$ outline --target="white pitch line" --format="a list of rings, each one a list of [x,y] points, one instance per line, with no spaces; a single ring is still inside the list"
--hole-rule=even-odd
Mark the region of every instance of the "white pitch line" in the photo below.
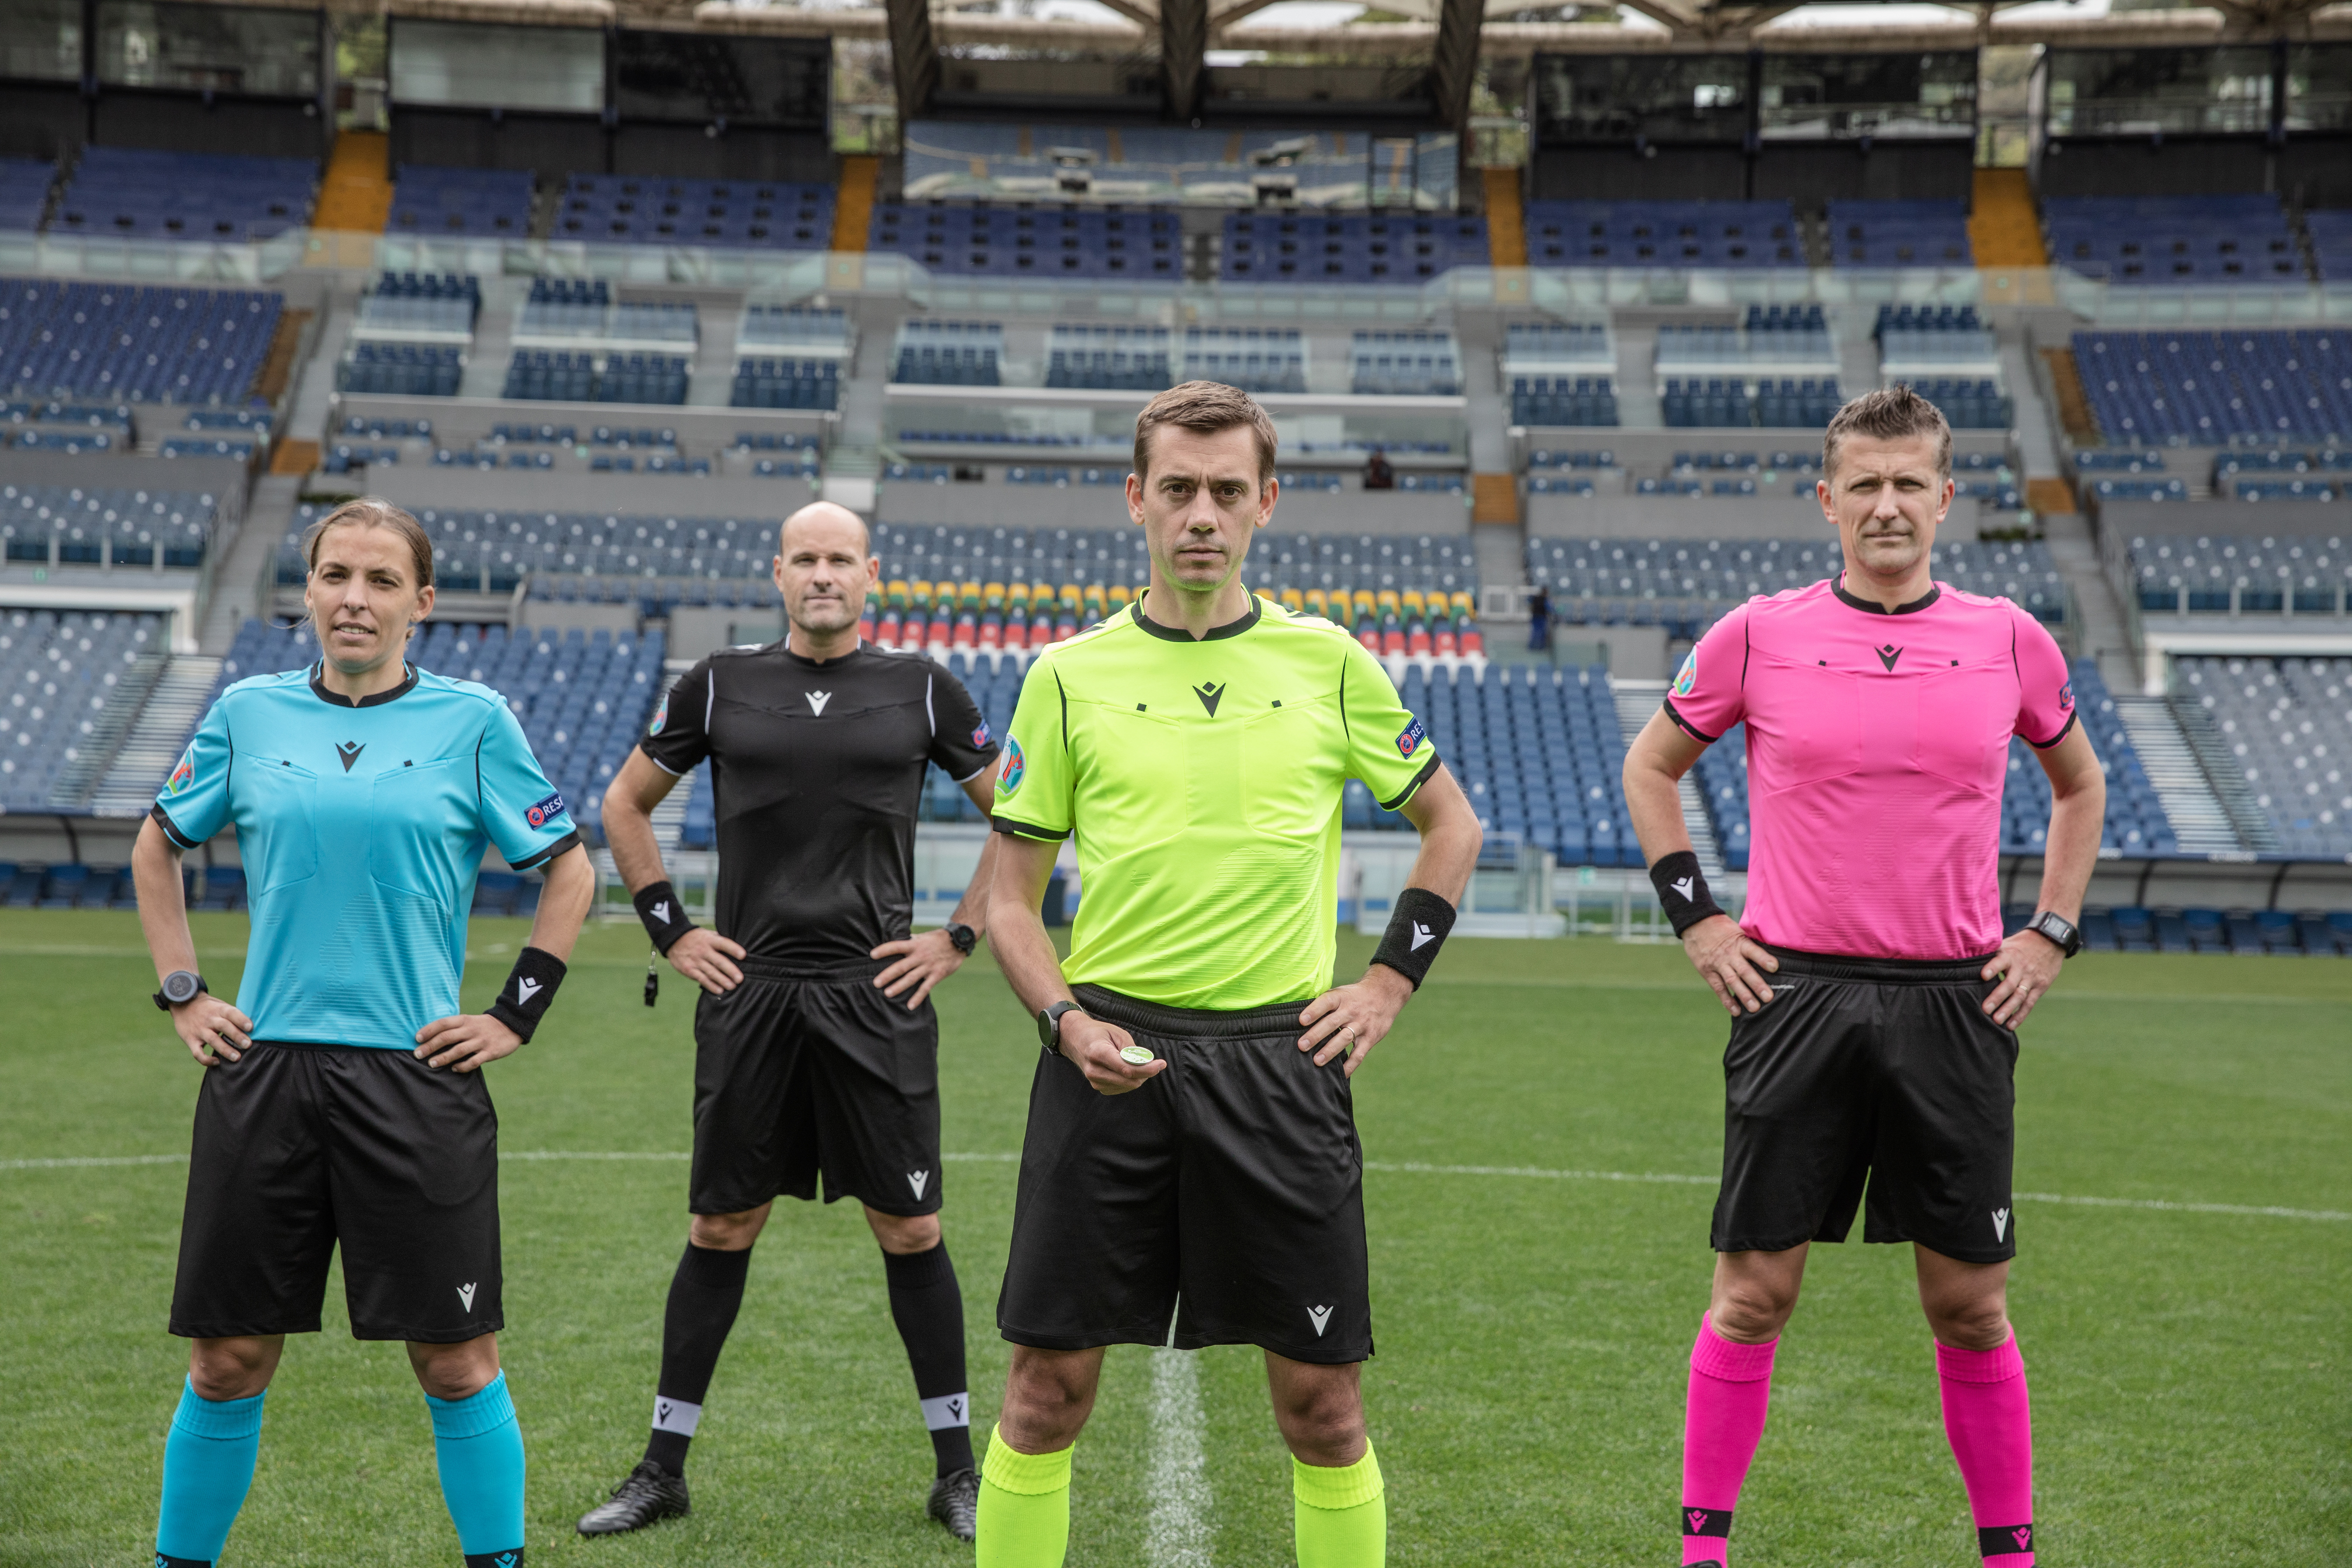
[[[1213,1516],[1213,1499],[1206,1476],[1202,1418],[1195,1353],[1165,1347],[1151,1353],[1150,1468],[1151,1491],[1146,1539],[1146,1560],[1151,1568],[1212,1568],[1208,1523]]]
[[[1664,1173],[1637,1173],[1534,1167],[1366,1161],[1363,1169],[1373,1173],[1401,1173],[1707,1186],[1718,1185],[1718,1176]],[[2306,1209],[2281,1206],[2017,1192],[2015,1201],[2158,1212],[2207,1214],[2338,1223],[2352,1222],[2352,1212]],[[0,1161],[0,1171],[184,1164],[185,1154],[11,1159]],[[683,1162],[691,1159],[687,1152],[525,1151],[501,1153],[501,1160],[521,1162]],[[1022,1156],[1012,1152],[945,1152],[940,1157],[950,1163],[1017,1163]]]

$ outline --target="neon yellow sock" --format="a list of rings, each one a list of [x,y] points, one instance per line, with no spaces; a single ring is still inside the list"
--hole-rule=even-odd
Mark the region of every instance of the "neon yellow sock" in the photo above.
[[[977,1515],[976,1568],[1061,1568],[1066,1554],[1070,1527],[1071,1448],[1034,1456],[1013,1449],[1001,1436],[1001,1427],[993,1430],[983,1462]]]
[[[1385,1561],[1386,1528],[1384,1485],[1377,1458],[1369,1443],[1364,1456],[1352,1465],[1337,1468],[1308,1467],[1293,1458],[1296,1553],[1299,1568],[1381,1568]]]

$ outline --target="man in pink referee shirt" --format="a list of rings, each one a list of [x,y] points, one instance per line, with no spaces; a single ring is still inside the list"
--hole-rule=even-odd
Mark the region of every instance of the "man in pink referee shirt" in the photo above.
[[[2101,767],[2076,718],[2064,658],[2039,622],[2006,599],[1964,594],[1933,581],[1930,550],[1953,496],[1948,426],[1934,406],[1902,386],[1855,398],[1828,426],[1819,500],[1843,546],[1840,577],[1747,603],[1702,637],[1624,764],[1624,794],[1662,900],[1693,963],[1731,1013],[1723,1182],[1712,1222],[1715,1282],[1690,1362],[1680,1515],[1684,1564],[1726,1564],[1733,1510],[1764,1426],[1774,1350],[1796,1302],[1811,1243],[1843,1241],[1868,1184],[1864,1240],[1913,1244],[1921,1303],[1935,1340],[1945,1422],[1989,1568],[2033,1564],[2031,1417],[2022,1365],[2005,1307],[2016,1233],[2011,1192],[2016,1029],[2079,944],[2074,927],[2099,844],[2105,796]],[[1714,905],[1692,850],[1675,785],[1708,743],[1746,724],[1752,828],[1748,898],[1738,924]],[[2032,925],[2003,941],[1996,876],[2000,801],[2011,734],[2032,745],[2054,792],[2038,912]]]

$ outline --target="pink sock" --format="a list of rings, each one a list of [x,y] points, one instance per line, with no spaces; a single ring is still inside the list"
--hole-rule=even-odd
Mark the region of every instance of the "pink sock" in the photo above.
[[[1959,1349],[1936,1344],[1945,1427],[1968,1493],[1981,1553],[1990,1568],[2033,1568],[2033,1548],[2031,1412],[2023,1364],[2013,1335],[1991,1352]]]
[[[1727,1539],[1738,1498],[1765,1426],[1776,1340],[1761,1344],[1738,1343],[1722,1337],[1704,1316],[1692,1354],[1687,1398],[1681,1517],[1683,1563],[1727,1563]]]

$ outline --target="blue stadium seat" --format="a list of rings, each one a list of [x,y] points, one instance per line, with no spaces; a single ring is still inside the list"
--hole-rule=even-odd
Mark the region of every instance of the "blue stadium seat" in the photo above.
[[[1785,200],[1736,201],[1545,201],[1528,202],[1525,217],[1529,265],[1539,268],[1743,268],[1806,266],[1801,229],[1792,204]]]
[[[319,179],[315,160],[168,152],[101,145],[85,146],[56,207],[51,232],[170,240],[258,241],[308,223]]]
[[[244,404],[275,336],[284,300],[279,293],[0,278],[0,389],[19,395],[202,404]]]

